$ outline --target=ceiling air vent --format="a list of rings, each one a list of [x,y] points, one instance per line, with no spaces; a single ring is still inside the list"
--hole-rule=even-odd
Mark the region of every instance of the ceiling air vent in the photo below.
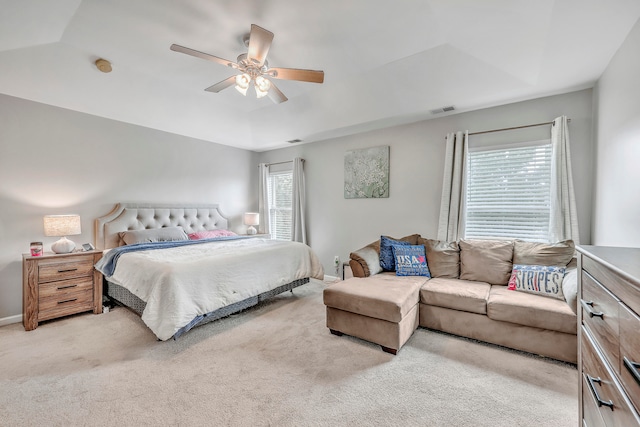
[[[453,106],[446,106],[441,108],[435,109],[430,111],[431,114],[438,114],[446,112],[450,112],[455,110],[455,107]]]
[[[298,143],[303,141],[300,139],[295,139],[287,141],[289,143]]]

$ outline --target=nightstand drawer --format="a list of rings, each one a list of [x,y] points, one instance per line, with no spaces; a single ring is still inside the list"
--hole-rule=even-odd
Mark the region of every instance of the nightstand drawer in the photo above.
[[[48,297],[39,299],[39,306],[38,321],[50,319],[91,310],[93,306],[93,288],[90,281],[88,286],[84,285],[74,289],[73,291],[68,291],[52,295]]]
[[[93,256],[78,257],[71,259],[62,258],[44,262],[40,262],[38,266],[38,279],[39,283],[62,280],[79,277],[91,276],[93,273]]]
[[[582,288],[581,303],[583,323],[587,326],[610,364],[619,372],[619,315],[618,311],[619,305],[617,298],[613,295],[599,283],[584,271],[582,274]]]
[[[64,298],[68,295],[80,291],[93,290],[93,281],[91,276],[86,278],[78,278],[61,281],[52,282],[41,284],[39,287],[39,304],[48,299]]]

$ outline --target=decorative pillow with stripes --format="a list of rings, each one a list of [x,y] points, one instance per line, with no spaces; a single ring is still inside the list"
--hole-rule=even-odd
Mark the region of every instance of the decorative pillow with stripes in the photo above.
[[[514,264],[508,285],[508,289],[530,293],[560,299],[564,299],[562,288],[562,282],[566,271],[566,267],[552,266],[526,265]]]

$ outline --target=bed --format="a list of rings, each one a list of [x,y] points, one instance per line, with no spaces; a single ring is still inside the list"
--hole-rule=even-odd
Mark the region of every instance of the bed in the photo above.
[[[221,212],[217,204],[180,205],[119,203],[110,214],[95,220],[96,249],[104,250],[104,256],[95,266],[105,277],[104,293],[112,300],[131,309],[140,315],[143,321],[160,340],[175,339],[192,328],[249,308],[266,299],[309,282],[310,278],[323,279],[323,268],[314,252],[303,243],[278,241],[258,236],[235,236],[228,232],[228,220]],[[176,233],[206,235],[198,240],[175,238]],[[166,236],[167,241],[155,242],[154,237]],[[211,239],[210,234],[220,235]]]

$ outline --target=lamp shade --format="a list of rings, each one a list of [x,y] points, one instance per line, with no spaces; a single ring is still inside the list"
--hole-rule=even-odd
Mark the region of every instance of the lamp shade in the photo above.
[[[44,230],[45,236],[53,236],[58,237],[81,234],[81,224],[79,215],[46,215],[44,218]]]
[[[252,226],[259,225],[259,213],[254,213],[250,212],[244,214],[244,224]]]
[[[247,229],[247,234],[249,235],[253,235],[257,234],[257,229],[253,226],[259,225],[259,213],[248,212],[250,213],[244,213],[244,224],[249,226]]]

